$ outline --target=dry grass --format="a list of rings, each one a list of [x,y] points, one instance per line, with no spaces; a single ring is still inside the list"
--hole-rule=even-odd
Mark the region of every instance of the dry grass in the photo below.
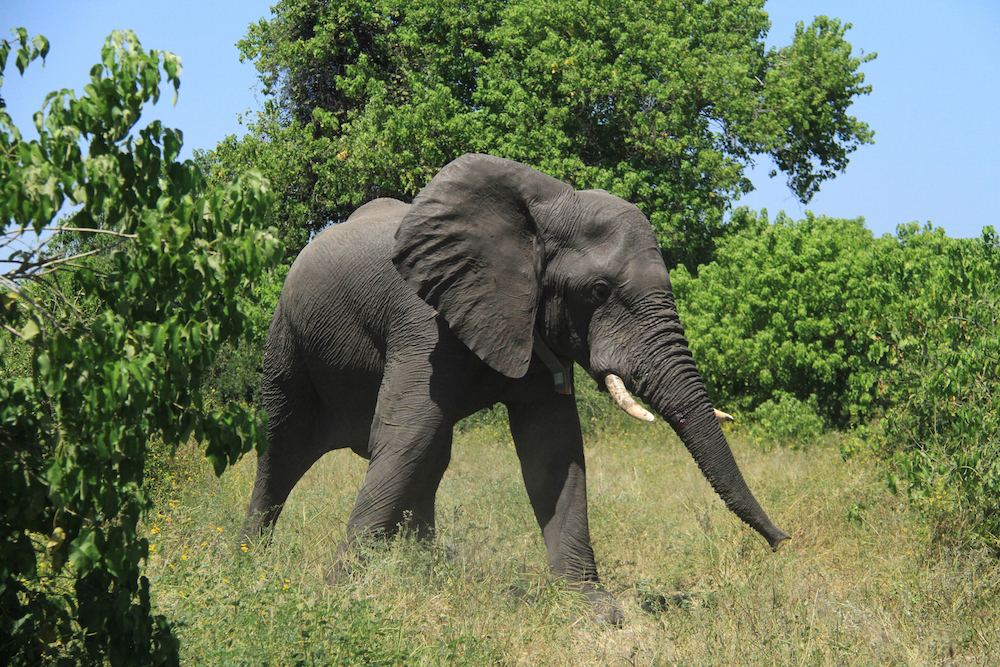
[[[150,528],[158,551],[148,567],[158,608],[181,622],[182,655],[189,664],[242,661],[250,664],[330,664],[688,665],[1000,665],[1000,566],[984,554],[937,551],[902,499],[888,495],[873,462],[842,462],[834,435],[797,451],[778,449],[764,453],[745,437],[731,433],[731,444],[752,489],[776,522],[794,536],[778,554],[770,553],[764,541],[725,510],[679,442],[665,426],[621,425],[591,438],[587,451],[592,534],[605,585],[623,604],[628,622],[619,630],[590,623],[576,599],[546,574],[543,542],[527,501],[506,429],[489,426],[459,435],[453,461],[438,496],[438,542],[430,547],[403,539],[376,553],[346,583],[327,589],[323,579],[363,476],[365,462],[347,451],[325,456],[294,490],[268,551],[243,554],[233,543],[252,484],[253,457],[217,480],[192,457],[191,481]],[[364,646],[383,653],[364,655]]]

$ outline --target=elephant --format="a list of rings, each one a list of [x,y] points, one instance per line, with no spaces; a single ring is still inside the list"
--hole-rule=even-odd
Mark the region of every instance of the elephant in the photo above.
[[[245,540],[266,540],[293,486],[320,456],[333,449],[348,448],[370,461],[336,558],[340,559],[367,536],[390,537],[404,524],[422,538],[434,535],[436,491],[450,461],[454,424],[467,416],[499,403],[505,405],[527,495],[542,533],[551,571],[587,597],[599,619],[621,623],[622,608],[601,586],[588,526],[586,472],[581,428],[571,384],[573,364],[577,364],[641,419],[653,418],[630,397],[636,394],[672,426],[726,506],[776,548],[790,536],[771,522],[744,481],[718,421],[729,416],[713,409],[684,336],[661,251],[651,224],[637,207],[600,189],[582,191],[526,165],[489,155],[467,154],[447,164],[409,203],[387,198],[371,200],[343,222],[323,229],[298,255],[285,281],[266,339],[262,384],[269,447],[260,455],[243,533]]]

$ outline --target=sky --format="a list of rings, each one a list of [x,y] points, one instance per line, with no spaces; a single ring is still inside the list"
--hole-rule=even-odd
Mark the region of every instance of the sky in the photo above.
[[[750,176],[757,189],[736,204],[767,210],[772,219],[779,210],[798,220],[806,211],[841,218],[863,217],[875,236],[895,232],[897,225],[915,221],[942,226],[951,237],[977,237],[985,225],[1000,227],[994,201],[1000,190],[1000,23],[1000,2],[995,0],[770,0],[764,5],[772,20],[767,46],[790,45],[797,21],[810,22],[815,15],[826,15],[853,24],[846,36],[856,54],[878,52],[877,59],[861,67],[874,92],[858,99],[849,111],[875,131],[875,145],[865,145],[852,154],[846,171],[825,184],[808,205],[799,204],[781,176],[769,179],[770,161],[762,158]],[[235,43],[245,35],[248,25],[269,17],[272,0],[0,0],[0,35],[7,36],[10,28],[25,27],[30,35],[45,34],[52,46],[43,68],[36,60],[21,78],[11,61],[0,92],[16,125],[30,138],[34,135],[31,119],[49,91],[68,88],[81,92],[111,30],[133,29],[145,49],[164,49],[180,55],[183,68],[177,105],[171,106],[172,92],[165,90],[156,106],[143,112],[142,126],[155,119],[184,132],[184,158],[194,149],[211,149],[226,136],[246,132],[241,121],[263,105],[253,64],[240,62]]]

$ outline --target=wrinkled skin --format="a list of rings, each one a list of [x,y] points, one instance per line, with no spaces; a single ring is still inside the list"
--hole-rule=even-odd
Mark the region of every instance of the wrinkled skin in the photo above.
[[[661,253],[650,224],[636,207],[603,191],[580,191],[521,164],[487,156],[467,155],[446,166],[418,195],[412,205],[382,198],[363,206],[346,222],[323,231],[299,255],[286,280],[267,338],[263,380],[269,447],[260,458],[244,534],[255,540],[274,524],[291,489],[311,465],[328,450],[349,447],[371,462],[350,519],[341,553],[365,535],[392,535],[405,520],[421,536],[433,533],[435,494],[450,459],[453,427],[458,420],[498,402],[504,403],[530,501],[543,534],[551,569],[587,595],[599,616],[613,623],[621,622],[621,610],[600,586],[588,528],[584,453],[574,396],[555,392],[552,373],[532,350],[534,331],[564,363],[577,362],[598,382],[611,372],[672,425],[726,505],[776,547],[789,536],[770,521],[747,487],[718,424],[683,335]]]

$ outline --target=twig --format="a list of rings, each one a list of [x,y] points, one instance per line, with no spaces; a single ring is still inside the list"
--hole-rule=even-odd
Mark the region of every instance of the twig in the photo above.
[[[65,227],[47,227],[42,230],[45,231],[81,232],[112,235],[119,237],[133,240],[138,238],[137,234],[129,234],[113,230],[89,228]]]

